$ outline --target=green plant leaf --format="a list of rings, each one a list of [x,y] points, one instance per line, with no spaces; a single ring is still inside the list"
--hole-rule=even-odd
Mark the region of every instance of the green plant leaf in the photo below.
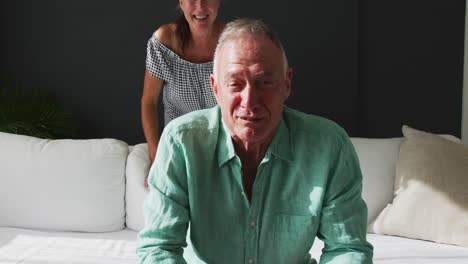
[[[44,90],[37,89],[26,91],[16,87],[8,86],[0,89],[0,132],[19,134],[51,139],[62,138],[73,138],[77,135],[75,126],[73,124],[73,119],[71,114],[63,110],[52,97],[47,94]]]

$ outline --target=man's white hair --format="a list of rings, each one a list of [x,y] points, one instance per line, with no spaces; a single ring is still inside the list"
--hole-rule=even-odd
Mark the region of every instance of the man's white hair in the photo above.
[[[239,39],[242,35],[247,34],[253,36],[264,36],[271,40],[281,51],[283,60],[284,68],[286,72],[288,66],[288,62],[286,54],[282,44],[277,35],[271,27],[262,21],[257,19],[244,18],[240,18],[232,21],[227,24],[224,29],[220,36],[215,50],[213,62],[213,74],[216,76],[219,58],[219,54],[222,48],[227,42]]]

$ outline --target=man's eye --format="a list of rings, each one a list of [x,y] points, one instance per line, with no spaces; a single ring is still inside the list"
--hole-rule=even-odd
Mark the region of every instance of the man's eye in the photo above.
[[[242,85],[238,82],[230,82],[229,84],[228,82],[228,87],[231,89],[237,89]]]
[[[273,84],[274,83],[270,80],[259,80],[258,82],[257,80],[257,85],[259,85],[261,87],[267,88],[272,86]]]

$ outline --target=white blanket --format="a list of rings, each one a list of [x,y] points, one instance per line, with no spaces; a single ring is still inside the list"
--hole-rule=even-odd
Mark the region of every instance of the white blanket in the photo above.
[[[14,264],[18,263],[33,264],[45,263],[52,264],[72,263],[89,264],[130,263],[134,264],[138,261],[135,253],[136,243],[136,233],[129,230],[123,230],[118,232],[102,233],[83,233],[61,232],[43,232],[12,228],[0,228],[0,264]]]

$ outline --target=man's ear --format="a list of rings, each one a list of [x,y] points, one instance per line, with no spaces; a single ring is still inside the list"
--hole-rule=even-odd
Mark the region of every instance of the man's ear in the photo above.
[[[291,88],[292,76],[293,72],[291,67],[288,67],[286,74],[285,84],[286,94],[286,99],[290,96],[291,92]]]
[[[213,92],[218,103],[219,105],[218,86],[218,85],[215,79],[215,78],[214,74],[210,74],[210,82]]]

